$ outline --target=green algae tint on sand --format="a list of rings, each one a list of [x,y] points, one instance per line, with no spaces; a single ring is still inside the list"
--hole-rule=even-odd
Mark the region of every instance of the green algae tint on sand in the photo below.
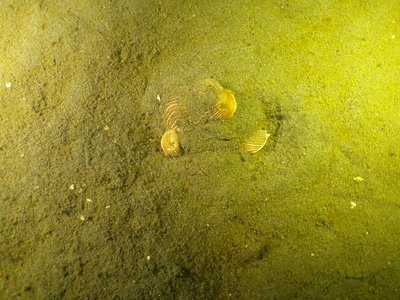
[[[311,299],[396,299],[400,291],[400,193],[399,189],[400,167],[400,5],[398,1],[223,1],[53,1],[7,1],[0,2],[0,50],[0,299]],[[237,106],[231,118],[211,121],[207,115],[213,102],[195,90],[195,83],[208,78],[217,80],[223,88],[233,92]],[[177,99],[183,108],[177,133],[182,151],[179,156],[166,157],[160,145],[162,135],[166,132],[163,110],[170,99]],[[255,153],[244,152],[244,143],[257,132],[270,134],[265,146]]]

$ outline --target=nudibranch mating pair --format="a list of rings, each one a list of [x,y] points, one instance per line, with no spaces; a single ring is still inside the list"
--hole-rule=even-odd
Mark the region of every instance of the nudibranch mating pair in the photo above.
[[[182,121],[182,104],[175,98],[170,98],[164,106],[163,117],[165,131],[161,139],[161,147],[165,155],[169,157],[175,157],[181,155],[183,151],[179,138],[180,128]],[[237,108],[237,103],[234,95],[231,90],[223,88],[217,80],[213,79],[206,79],[197,83],[196,85],[200,91],[210,89],[212,93],[216,98],[209,110],[207,119],[211,120],[222,120],[232,118]],[[258,130],[249,138],[244,143],[244,150],[251,153],[255,153],[262,149],[270,136],[266,130]]]

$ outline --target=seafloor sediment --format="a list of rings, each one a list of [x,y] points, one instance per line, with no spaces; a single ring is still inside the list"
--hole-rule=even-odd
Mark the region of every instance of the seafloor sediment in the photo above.
[[[309,298],[395,299],[399,292],[400,199],[399,122],[400,6],[398,1],[250,1],[246,0],[230,1],[85,1],[15,1],[7,0],[0,4],[0,299],[7,299],[277,299]],[[217,121],[202,118],[208,100],[192,93],[193,82],[212,77],[234,93],[238,108],[232,118]],[[162,106],[172,97],[178,97],[193,119],[185,119],[179,135],[183,150],[178,157],[166,157],[159,145],[163,133]],[[242,150],[243,142],[256,130],[266,130],[270,135],[265,147],[253,154]]]

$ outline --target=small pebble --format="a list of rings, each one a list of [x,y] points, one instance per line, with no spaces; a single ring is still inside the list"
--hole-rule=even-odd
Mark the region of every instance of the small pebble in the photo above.
[[[5,85],[7,88],[11,88],[12,87],[12,83],[10,82],[6,83]]]

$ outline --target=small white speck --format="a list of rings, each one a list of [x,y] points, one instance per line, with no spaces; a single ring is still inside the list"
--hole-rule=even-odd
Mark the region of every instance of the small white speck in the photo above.
[[[354,202],[352,200],[350,203],[350,209],[352,209],[356,206],[358,205]]]
[[[361,182],[364,181],[364,178],[363,178],[359,176],[355,177],[353,177],[353,180],[357,182]]]
[[[4,85],[8,88],[11,88],[12,87],[12,83],[10,82],[8,82]]]
[[[104,126],[104,130],[107,130],[105,131],[109,130],[109,128],[106,124],[106,126]]]
[[[149,256],[148,256],[145,258],[149,261],[151,257]]]
[[[90,199],[88,198],[87,198],[86,201],[90,203],[94,202]]]
[[[21,153],[20,156],[22,158],[26,155],[23,153]]]
[[[207,222],[206,226],[209,227],[210,226]]]
[[[109,209],[111,207],[108,205],[104,208]]]
[[[395,35],[393,35],[392,34],[391,39],[395,39]]]
[[[311,256],[315,256],[315,254],[313,253],[311,253]]]
[[[80,218],[81,221],[85,221],[85,217],[81,215]]]
[[[160,95],[157,95],[156,99],[160,102],[161,102],[161,100]]]
[[[74,190],[75,189],[75,185],[73,184],[72,183],[69,187],[70,190]]]

